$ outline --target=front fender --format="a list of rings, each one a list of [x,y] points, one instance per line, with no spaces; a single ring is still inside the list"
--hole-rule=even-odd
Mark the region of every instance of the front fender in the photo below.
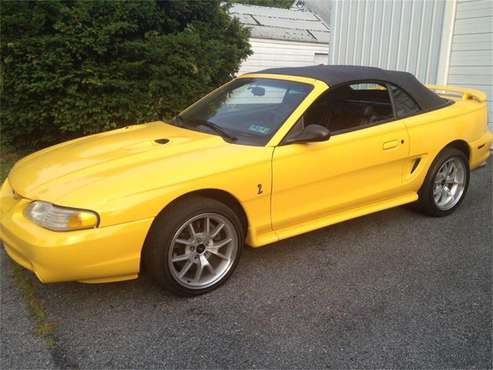
[[[261,234],[271,231],[270,208],[271,182],[271,148],[261,148],[264,150],[256,150],[251,153],[252,157],[256,153],[257,158],[241,165],[241,158],[236,159],[237,166],[226,168],[222,171],[186,179],[173,184],[144,190],[121,196],[109,197],[99,204],[92,208],[100,214],[101,219],[100,226],[103,227],[151,218],[155,218],[163,209],[176,199],[191,193],[203,190],[218,190],[228,193],[240,203],[246,215],[249,226],[249,240],[251,235]],[[231,164],[231,158],[226,161]],[[186,173],[193,172],[191,168]],[[143,185],[146,179],[141,179]]]

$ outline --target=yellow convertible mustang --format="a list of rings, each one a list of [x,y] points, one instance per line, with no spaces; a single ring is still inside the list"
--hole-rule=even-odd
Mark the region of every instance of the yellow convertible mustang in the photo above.
[[[356,66],[311,66],[271,69],[241,76],[214,91],[171,120],[135,125],[74,140],[45,149],[24,158],[15,165],[1,189],[0,238],[8,255],[19,264],[34,272],[42,282],[76,281],[95,283],[133,279],[144,268],[164,287],[178,294],[193,295],[210,291],[226,281],[238,263],[244,243],[257,247],[349,219],[415,201],[428,216],[447,216],[463,202],[469,182],[469,171],[487,160],[493,136],[488,130],[486,96],[480,91],[459,88],[426,87],[408,73]]]

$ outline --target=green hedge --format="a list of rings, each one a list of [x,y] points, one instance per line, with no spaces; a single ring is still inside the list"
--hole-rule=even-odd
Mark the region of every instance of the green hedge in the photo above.
[[[242,59],[249,55],[248,32],[235,20],[230,19],[219,1],[110,1],[106,0],[76,1],[49,0],[40,2],[9,1],[1,3],[1,126],[2,143],[19,148],[24,146],[39,147],[72,137],[109,129],[135,122],[143,122],[173,115],[202,95],[233,77]]]

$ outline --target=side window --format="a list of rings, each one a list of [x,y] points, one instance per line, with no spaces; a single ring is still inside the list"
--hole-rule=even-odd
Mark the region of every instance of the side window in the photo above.
[[[402,118],[419,113],[420,109],[416,102],[405,92],[401,89],[395,86],[391,85],[389,87],[394,102],[396,114],[397,118]]]
[[[307,110],[300,121],[304,127],[313,124],[318,124],[326,127],[333,133],[344,132],[364,128],[372,125],[391,120],[394,118],[392,105],[389,93],[385,85],[374,83],[357,83],[355,84],[345,85],[334,89],[330,89],[316,100]]]

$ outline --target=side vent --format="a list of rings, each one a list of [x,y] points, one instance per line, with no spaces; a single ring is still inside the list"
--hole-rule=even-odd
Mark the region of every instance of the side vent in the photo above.
[[[163,139],[158,139],[154,140],[156,143],[161,144],[165,144],[169,142],[169,140],[167,139],[161,138]]]
[[[410,172],[411,174],[415,171],[419,164],[421,160],[421,158],[416,158],[414,162]]]

